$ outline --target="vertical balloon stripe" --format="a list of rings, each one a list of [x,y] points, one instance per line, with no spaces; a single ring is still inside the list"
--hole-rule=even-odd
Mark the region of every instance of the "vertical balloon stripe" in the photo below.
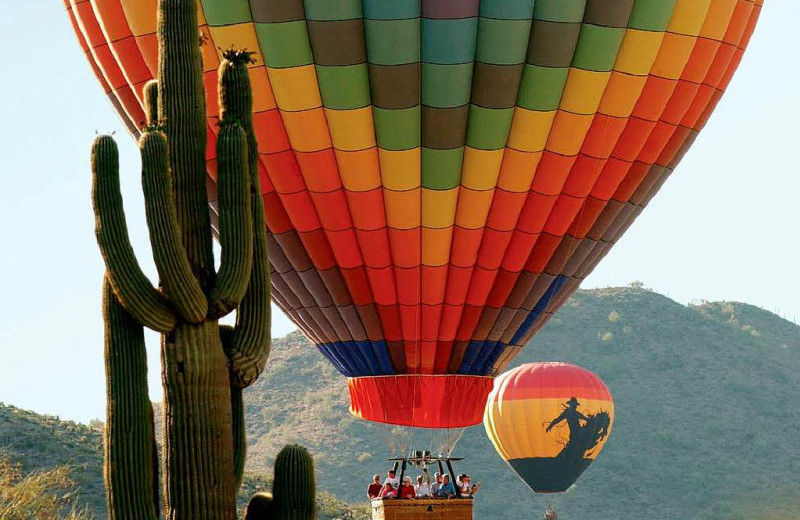
[[[340,344],[351,349],[355,366],[365,370],[373,370],[375,366],[367,352],[357,349],[352,337],[365,339],[365,332],[350,300],[336,301],[331,298],[321,272],[330,272],[332,268],[325,264],[321,265],[319,255],[314,255],[308,241],[314,235],[314,243],[325,249],[330,249],[340,267],[358,270],[363,263],[358,252],[354,251],[355,237],[350,218],[339,219],[340,215],[349,214],[331,144],[330,130],[319,107],[321,103],[307,28],[304,20],[269,21],[268,13],[261,13],[267,21],[257,25],[259,39],[272,86],[297,158],[293,163],[303,179],[297,178],[299,191],[281,197],[297,208],[302,207],[301,213],[309,217],[315,211],[320,219],[304,223],[294,220],[295,227],[305,232],[301,237],[315,261],[315,267],[320,273],[310,269],[301,275],[304,283],[314,288],[313,296],[322,313],[334,328],[336,339],[346,342]],[[307,184],[319,182],[323,178],[317,187],[321,191],[309,191]],[[340,240],[331,240],[330,233],[342,235]],[[321,236],[315,231],[321,227],[325,231]],[[290,96],[289,92],[299,92],[297,97]],[[346,276],[344,280],[345,284],[352,279]],[[371,300],[371,295],[365,295],[366,300]],[[312,167],[315,175],[311,177]]]
[[[330,207],[329,212],[345,215],[361,216],[358,222],[350,222],[348,228],[370,230],[370,234],[356,232],[350,248],[354,251],[366,251],[367,277],[373,294],[381,293],[396,302],[394,284],[385,284],[381,271],[392,270],[383,201],[377,189],[379,185],[379,172],[366,61],[366,53],[363,21],[355,3],[343,12],[330,12],[322,1],[306,1],[306,8],[312,15],[307,24],[322,97],[335,149],[336,168],[340,173],[342,180],[360,175],[371,174],[373,180],[364,187],[372,189],[369,194],[346,191],[346,206],[342,208]],[[372,373],[392,373],[385,342],[369,343],[370,348],[365,350],[367,359],[372,348],[380,354],[380,370],[372,363]],[[374,340],[385,337],[377,320],[375,330],[370,333]],[[364,203],[368,203],[368,211],[360,212]],[[341,242],[341,236],[334,239]]]
[[[448,302],[456,305],[444,307],[444,317],[439,326],[439,341],[448,341],[456,335],[456,324],[460,321],[466,292],[462,289],[468,286],[477,257],[470,258],[469,249],[476,250],[490,211],[502,160],[502,151],[508,140],[514,105],[518,96],[521,74],[530,38],[533,12],[530,5],[510,5],[506,2],[489,1],[481,3],[469,118],[469,127],[462,169],[462,183],[456,220],[459,232],[454,235],[452,250],[464,252],[457,258],[451,258],[451,265],[448,271],[447,292],[451,294]],[[469,344],[461,342],[454,351],[442,353],[457,357],[463,356]],[[505,8],[507,17],[502,16]]]
[[[143,99],[141,91],[145,82],[149,80],[150,71],[144,61],[126,19],[119,0],[108,0],[101,2],[95,1],[91,4],[97,14],[97,18],[110,49],[128,85],[131,85],[138,101],[143,104]]]
[[[403,363],[410,372],[418,371],[419,364],[419,313],[421,264],[421,160],[420,99],[419,72],[421,52],[421,9],[418,2],[404,0],[395,2],[362,1],[364,20],[365,42],[373,110],[373,117],[384,197],[389,244],[393,265],[398,307],[385,309],[383,315],[400,334]],[[396,352],[398,347],[389,347]]]
[[[445,291],[447,264],[451,247],[468,124],[469,108],[467,104],[472,78],[478,30],[477,2],[435,2],[424,0],[422,4],[422,70],[421,74],[422,96],[422,238],[421,309],[420,338],[423,342],[421,351],[420,370],[425,373],[432,373],[436,364],[439,322]]]
[[[256,11],[257,19],[266,23],[257,25],[268,65],[278,68],[282,67],[299,67],[312,62],[309,58],[310,52],[307,42],[306,26],[302,19],[296,21],[296,9],[293,17],[291,6],[288,11],[282,6],[283,10],[272,11],[261,9]],[[332,152],[323,151],[303,155],[301,161],[294,161],[298,170],[302,171],[300,164],[320,170],[330,172],[326,181],[318,184],[318,176],[310,187],[311,198],[316,207],[343,205],[343,199],[336,198],[336,191],[340,186],[335,167],[331,169]],[[336,338],[365,337],[365,333],[349,300],[345,301],[319,301],[323,306],[335,304],[337,313],[331,314],[334,309],[323,310],[323,314],[329,319],[333,320],[336,330]],[[347,220],[341,223],[333,222],[323,215],[323,224],[328,229],[347,231],[348,227]],[[314,284],[320,285],[319,297],[324,298],[324,281],[312,273],[308,273],[305,277],[315,280]],[[337,251],[337,261],[346,268],[351,262],[342,257],[342,248]],[[276,16],[286,23],[271,23],[270,15]],[[323,192],[315,196],[314,187]],[[352,261],[357,265],[360,261],[355,256]],[[340,274],[334,277],[344,284]],[[298,41],[305,40],[306,45],[298,45]]]
[[[94,59],[92,55],[88,44],[82,33],[77,19],[71,5],[70,0],[64,0],[64,2],[67,12],[80,46],[87,58],[95,76],[99,81],[104,92],[109,96],[111,95],[111,87],[110,87]]]

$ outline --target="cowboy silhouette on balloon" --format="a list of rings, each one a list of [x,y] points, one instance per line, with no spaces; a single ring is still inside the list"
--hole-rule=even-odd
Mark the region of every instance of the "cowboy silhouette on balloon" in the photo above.
[[[564,405],[564,409],[561,414],[550,422],[546,429],[546,433],[565,420],[569,429],[569,438],[557,458],[580,459],[585,457],[607,436],[610,425],[610,418],[607,412],[601,411],[595,414],[585,415],[578,410],[579,402],[575,397],[571,397]]]

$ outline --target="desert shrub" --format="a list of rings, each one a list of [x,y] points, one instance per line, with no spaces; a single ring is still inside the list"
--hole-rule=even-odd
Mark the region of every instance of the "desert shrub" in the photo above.
[[[49,470],[35,471],[27,474],[23,472],[21,465],[14,463],[7,458],[0,458],[0,519],[9,520],[92,520],[92,515],[85,509],[76,506],[77,486],[70,476],[71,468],[67,466],[60,466]]]

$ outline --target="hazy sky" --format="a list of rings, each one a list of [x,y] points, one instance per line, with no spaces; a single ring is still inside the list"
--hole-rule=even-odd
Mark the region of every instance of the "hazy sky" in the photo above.
[[[4,54],[0,78],[0,109],[4,123],[0,128],[0,221],[4,226],[0,239],[0,402],[81,421],[105,415],[100,292],[103,267],[95,242],[90,198],[89,145],[96,132],[116,131],[121,150],[123,192],[134,245],[149,274],[154,272],[147,242],[136,149],[98,85],[74,37],[61,0],[29,0],[25,2],[4,2],[0,10],[0,46]],[[583,287],[623,285],[636,280],[683,303],[698,299],[743,301],[776,311],[789,319],[800,320],[800,285],[798,240],[800,173],[795,153],[800,145],[800,74],[797,69],[796,21],[800,18],[800,3],[795,0],[767,0],[761,20],[736,77],[706,128],[665,187]],[[150,335],[152,398],[161,398],[157,361],[157,337]],[[276,316],[273,335],[280,336],[294,328],[284,316]]]

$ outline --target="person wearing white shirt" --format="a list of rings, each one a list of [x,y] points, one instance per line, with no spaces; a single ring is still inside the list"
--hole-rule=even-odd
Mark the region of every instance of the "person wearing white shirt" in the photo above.
[[[415,486],[416,498],[426,498],[431,496],[430,482],[428,477],[428,481],[423,481],[423,475],[419,475],[417,478],[417,483]]]
[[[387,488],[387,483],[391,483],[394,490],[400,490],[400,483],[399,479],[396,475],[395,469],[390,469],[387,474],[387,478],[384,480],[383,487],[382,491]]]

